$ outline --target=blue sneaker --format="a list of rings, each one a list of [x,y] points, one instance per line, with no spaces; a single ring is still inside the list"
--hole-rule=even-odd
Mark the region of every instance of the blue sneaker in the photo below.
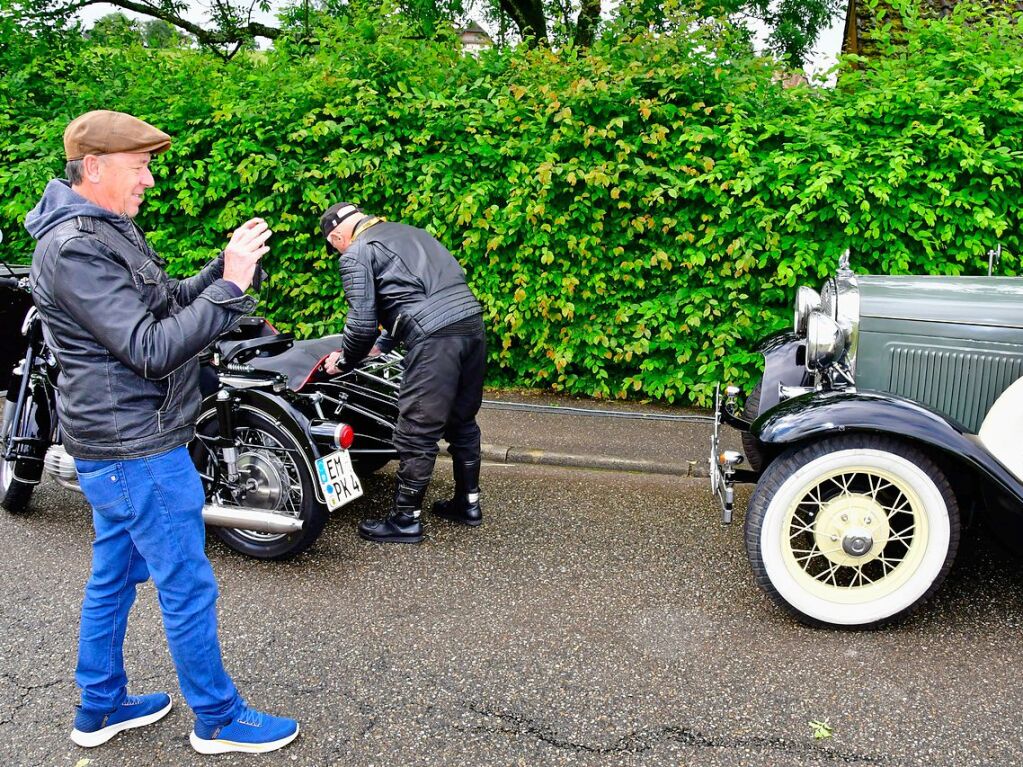
[[[296,738],[299,732],[299,725],[295,720],[274,716],[245,707],[235,718],[225,725],[217,726],[205,725],[197,721],[190,737],[191,746],[198,752],[204,754],[216,754],[230,752],[265,753],[282,748]]]
[[[122,731],[151,724],[162,718],[171,710],[172,701],[169,695],[164,692],[140,696],[128,696],[118,709],[108,714],[90,714],[78,707],[71,736],[72,741],[80,746],[88,748],[98,746],[106,742]]]

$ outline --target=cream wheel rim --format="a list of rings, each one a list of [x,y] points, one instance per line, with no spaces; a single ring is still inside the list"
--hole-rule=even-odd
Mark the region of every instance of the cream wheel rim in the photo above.
[[[791,578],[809,594],[829,602],[860,604],[881,599],[897,591],[913,578],[928,548],[929,527],[923,501],[911,484],[895,473],[871,465],[846,465],[809,479],[792,497],[784,516],[783,533],[779,540],[784,565]]]

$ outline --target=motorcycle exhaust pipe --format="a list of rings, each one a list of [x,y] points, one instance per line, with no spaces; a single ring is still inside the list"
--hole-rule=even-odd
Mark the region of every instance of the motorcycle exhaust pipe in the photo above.
[[[255,508],[226,506],[214,503],[207,503],[203,508],[203,519],[205,524],[210,526],[243,529],[257,532],[290,534],[301,531],[303,524],[302,520]]]

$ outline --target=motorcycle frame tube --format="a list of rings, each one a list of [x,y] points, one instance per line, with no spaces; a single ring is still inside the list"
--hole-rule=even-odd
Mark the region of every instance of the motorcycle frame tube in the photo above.
[[[323,454],[309,431],[309,418],[285,399],[275,394],[256,389],[238,389],[231,392],[236,411],[247,411],[259,413],[272,419],[276,425],[290,433],[303,448],[301,453],[310,477],[312,478],[317,500],[325,505],[326,499],[316,477],[315,463]],[[217,407],[216,394],[211,394],[204,400],[197,422],[213,417],[217,418]]]
[[[942,415],[913,401],[883,392],[863,391],[854,392],[822,391],[807,394],[786,401],[757,418],[751,426],[751,433],[764,444],[785,448],[838,434],[861,433],[885,434],[943,454],[951,460],[962,465],[977,476],[993,484],[995,489],[1007,496],[1023,511],[1023,484],[960,425]]]
[[[397,398],[379,392],[369,388],[343,381],[320,383],[310,387],[311,391],[322,393],[325,399],[336,404],[336,413],[329,420],[335,419],[340,422],[352,423],[352,419],[346,416],[345,410],[352,415],[368,420],[387,433],[381,434],[356,431],[356,442],[348,451],[354,457],[361,455],[381,455],[386,454],[393,458],[398,456],[393,447],[373,448],[364,448],[365,442],[375,442],[386,446],[391,444],[398,411]],[[368,402],[392,410],[394,414],[392,419],[371,410]],[[302,402],[305,395],[299,393],[295,395],[296,402]],[[334,449],[330,447],[326,452],[330,452]],[[354,402],[355,398],[362,402]],[[327,442],[322,443],[327,448]]]

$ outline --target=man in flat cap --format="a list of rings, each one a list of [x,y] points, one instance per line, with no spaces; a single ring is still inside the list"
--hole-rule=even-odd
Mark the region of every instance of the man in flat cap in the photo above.
[[[479,483],[481,454],[480,431],[475,419],[481,404],[486,355],[482,309],[466,282],[465,273],[452,254],[427,231],[367,215],[354,203],[339,203],[326,210],[319,222],[328,247],[340,253],[339,261],[345,297],[349,307],[340,350],[327,358],[328,374],[358,363],[374,345],[379,325],[406,348],[403,378],[398,398],[399,416],[392,439],[400,461],[392,511],[384,520],[363,520],[359,525],[360,536],[374,542],[418,542],[424,539],[420,507],[433,471],[440,437],[447,439],[452,457],[455,489],[454,498],[433,504],[433,514],[472,527],[482,523]]]
[[[51,180],[25,225],[37,242],[31,272],[34,300],[44,320],[45,338],[61,364],[59,411],[64,446],[75,459],[80,485],[93,509],[93,561],[82,607],[76,680],[82,691],[71,737],[81,747],[99,746],[121,731],[155,722],[172,708],[168,694],[128,695],[122,647],[137,584],[151,577],[157,587],[167,640],[185,698],[197,717],[190,743],[202,753],[271,751],[289,743],[298,733],[297,722],[248,709],[224,668],[218,642],[215,605],[218,587],[204,550],[203,485],[186,449],[200,408],[197,353],[256,306],[245,293],[271,233],[263,219],[251,219],[235,231],[223,253],[190,279],[171,280],[134,219],[154,179],[149,167],[152,155],[168,150],[171,137],[129,114],[94,110],[70,122],[64,134],[68,180]]]

